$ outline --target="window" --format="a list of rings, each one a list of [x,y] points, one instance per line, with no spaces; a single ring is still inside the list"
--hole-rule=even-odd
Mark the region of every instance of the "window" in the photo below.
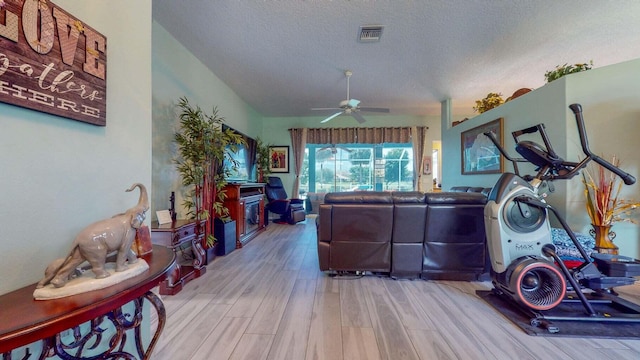
[[[300,183],[301,194],[308,192],[315,192],[319,193],[348,191],[389,190],[409,191],[413,189],[413,153],[411,144],[353,144],[325,145],[309,144],[306,149]]]

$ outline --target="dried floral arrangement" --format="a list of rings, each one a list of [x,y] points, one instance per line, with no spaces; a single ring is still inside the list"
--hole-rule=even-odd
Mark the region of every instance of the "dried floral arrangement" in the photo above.
[[[611,226],[614,222],[625,221],[636,223],[634,219],[630,217],[631,213],[640,206],[640,202],[618,198],[622,185],[622,181],[613,173],[601,166],[595,165],[589,169],[582,172],[583,182],[585,186],[586,205],[587,211],[593,225],[602,226]],[[617,167],[620,165],[620,158],[613,156],[611,163]]]
[[[482,113],[492,109],[504,103],[504,99],[502,98],[502,94],[498,93],[489,93],[484,99],[475,101],[476,105],[473,110],[479,113]]]

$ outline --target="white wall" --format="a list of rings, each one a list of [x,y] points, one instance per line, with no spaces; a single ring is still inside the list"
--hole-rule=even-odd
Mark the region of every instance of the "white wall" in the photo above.
[[[151,1],[95,0],[89,2],[74,0],[56,0],[56,4],[103,34],[107,39],[107,127],[99,127],[59,117],[0,103],[0,117],[2,121],[0,167],[2,171],[0,178],[3,189],[0,222],[2,230],[0,249],[4,261],[0,262],[0,295],[38,281],[50,260],[66,255],[76,234],[88,224],[126,210],[137,202],[139,194],[124,192],[135,182],[141,182],[151,188],[151,46]]]
[[[558,154],[567,161],[579,161],[581,152],[575,118],[568,106],[573,103],[579,103],[583,106],[584,117],[590,145],[593,152],[607,158],[615,153],[623,159],[622,168],[636,177],[640,177],[640,158],[637,154],[637,135],[640,129],[640,81],[640,59],[569,75],[543,86],[512,101],[477,116],[453,128],[442,119],[443,167],[443,190],[456,185],[493,186],[500,175],[460,175],[460,136],[461,132],[499,118],[504,118],[504,145],[507,151],[514,156],[518,156],[514,148],[515,144],[511,132],[541,123],[545,124],[551,143]],[[590,226],[584,203],[583,186],[579,175],[570,180],[553,182],[557,190],[547,200],[563,214],[574,231],[588,233]],[[623,255],[638,257],[640,253],[638,245],[639,225],[624,223],[617,223],[614,230],[618,235],[615,241]],[[640,185],[624,186],[621,197],[640,200]],[[520,165],[522,174],[532,173],[533,168]],[[505,163],[505,171],[513,172],[509,163]],[[541,141],[539,137],[531,137],[536,143]],[[635,215],[635,219],[640,219],[640,212]]]

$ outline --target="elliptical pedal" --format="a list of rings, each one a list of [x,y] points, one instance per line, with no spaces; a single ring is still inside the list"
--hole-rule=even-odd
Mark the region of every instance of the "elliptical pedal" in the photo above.
[[[614,277],[627,277],[640,276],[640,263],[637,259],[625,256],[599,253],[590,254],[598,268],[598,270],[607,276]]]

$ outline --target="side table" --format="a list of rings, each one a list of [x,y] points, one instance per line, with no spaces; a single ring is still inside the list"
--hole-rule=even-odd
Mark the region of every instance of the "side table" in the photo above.
[[[202,246],[203,242],[206,221],[201,221],[199,225],[193,220],[183,220],[179,219],[170,223],[159,225],[156,221],[152,222],[151,231],[151,240],[153,244],[164,246],[172,250],[178,257],[178,252],[185,246],[192,249],[193,259],[185,261],[178,258],[177,262],[179,266],[169,275],[165,281],[160,284],[160,294],[165,295],[173,295],[179,292],[186,283],[202,275],[206,272],[205,261],[206,257],[206,253]]]
[[[118,353],[126,353],[121,358],[149,359],[165,324],[166,314],[163,303],[151,290],[167,277],[171,270],[176,267],[175,256],[171,250],[160,246],[153,246],[153,252],[141,256],[149,265],[149,269],[144,273],[106,288],[58,299],[37,301],[32,298],[36,283],[0,296],[0,308],[2,312],[2,321],[0,321],[0,353],[3,359],[24,358],[19,354],[11,355],[13,350],[27,345],[25,357],[33,352],[41,352],[41,358],[56,356],[63,358],[81,358],[86,355],[85,351],[102,351],[98,358],[111,358]],[[142,303],[148,301],[157,312],[158,324],[148,347],[144,350],[141,336],[143,319]],[[61,333],[68,329],[80,332],[79,326],[91,320],[91,331],[70,344],[63,344]],[[127,339],[135,341],[136,354],[130,354],[123,350]],[[102,336],[102,329],[105,325],[116,329],[112,337]],[[135,303],[133,312],[122,307],[131,302]],[[135,336],[129,337],[125,334],[132,330]],[[30,344],[34,344],[32,351]]]

